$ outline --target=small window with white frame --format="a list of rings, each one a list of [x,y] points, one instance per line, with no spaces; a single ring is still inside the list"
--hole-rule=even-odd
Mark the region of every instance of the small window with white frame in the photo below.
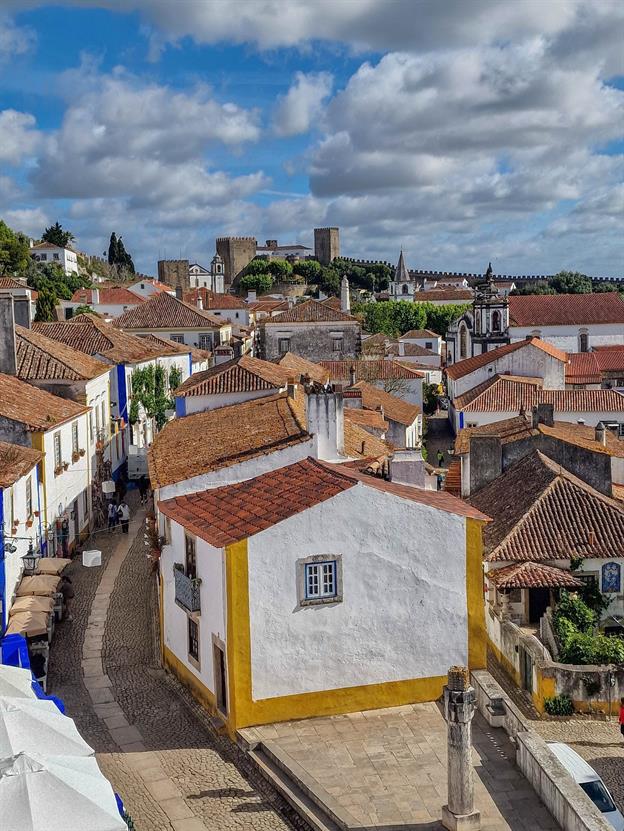
[[[72,432],[72,453],[77,454],[79,450],[79,441],[78,422],[74,421],[71,426]]]
[[[31,519],[33,515],[32,498],[32,478],[33,477],[29,476],[26,481],[26,514],[28,519]]]
[[[280,355],[283,355],[290,351],[290,337],[283,337],[278,339],[278,351]]]
[[[316,555],[298,561],[298,584],[299,602],[301,606],[342,602],[342,559],[340,555]]]
[[[341,354],[344,350],[344,338],[341,336],[332,336],[332,352],[334,353]]]
[[[183,344],[184,344],[184,336],[182,335],[171,335],[170,338],[171,341],[176,343]]]
[[[198,344],[199,348],[209,351],[213,348],[213,339],[211,334],[204,333],[200,333],[198,339]]]
[[[62,462],[61,435],[60,431],[55,433],[53,438],[54,446],[54,461],[55,469],[60,469]]]

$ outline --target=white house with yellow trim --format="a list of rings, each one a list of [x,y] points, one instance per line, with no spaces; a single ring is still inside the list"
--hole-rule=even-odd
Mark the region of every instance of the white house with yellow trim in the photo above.
[[[483,606],[482,526],[488,517],[450,494],[397,485],[339,465],[308,458],[249,480],[159,502],[161,530],[166,540],[160,557],[163,660],[201,701],[226,721],[230,735],[244,727],[291,719],[341,713],[435,699],[440,697],[450,664],[484,667],[486,638]]]

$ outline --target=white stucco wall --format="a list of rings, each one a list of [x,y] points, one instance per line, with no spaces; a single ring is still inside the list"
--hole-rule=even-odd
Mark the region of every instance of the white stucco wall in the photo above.
[[[467,664],[467,627],[465,553],[465,519],[359,485],[248,539],[253,698],[258,699],[337,688],[444,675],[452,664]],[[342,556],[343,602],[297,608],[297,559],[317,554]],[[439,563],[443,551],[444,569]]]
[[[185,415],[201,412],[240,403],[247,401],[270,396],[276,394],[279,390],[264,390],[200,396],[187,396],[183,398],[185,410]],[[283,391],[285,387],[280,390],[279,391]]]
[[[243,308],[235,308],[215,309],[211,308],[207,310],[213,316],[227,320],[240,326],[248,326],[250,321],[250,310]]]
[[[484,366],[458,379],[448,378],[449,396],[454,397],[459,396],[491,378],[496,374],[508,374],[526,377],[538,377],[544,379],[544,389],[565,389],[565,364],[542,350],[531,345],[525,347],[496,359]]]
[[[424,377],[417,377],[415,378],[402,379],[372,380],[369,383],[377,388],[387,391],[391,394],[409,403],[417,405],[422,408],[423,400],[423,392],[422,392]]]
[[[399,339],[399,343],[414,344],[430,350],[438,355],[441,355],[441,350],[442,336],[432,336],[420,338],[409,338],[405,336],[401,336]]]
[[[173,336],[182,337],[184,345],[202,348],[199,342],[199,338],[200,334],[213,334],[215,344],[222,343],[228,343],[231,337],[232,333],[231,325],[225,320],[224,325],[219,330],[209,324],[200,330],[182,329],[169,330],[163,329],[144,329],[128,330],[132,334],[154,334],[167,340],[171,340]]]
[[[225,602],[225,576],[224,553],[222,549],[215,549],[203,540],[196,538],[196,553],[197,575],[202,581],[200,591],[201,613],[194,618],[199,622],[200,641],[199,645],[200,659],[200,669],[188,659],[188,613],[175,603],[174,563],[184,563],[185,550],[184,529],[172,520],[171,525],[172,543],[163,547],[160,560],[163,579],[163,599],[164,643],[174,654],[211,692],[215,693],[212,634],[226,643],[227,626]]]
[[[575,423],[582,419],[586,426],[595,426],[600,421],[611,423],[624,423],[624,399],[623,397],[623,408],[621,412],[567,412],[558,410],[554,410],[554,420]],[[499,412],[464,412],[464,426],[479,426],[496,422],[518,416],[518,411]],[[459,412],[453,411],[453,423],[456,433],[459,429]]]
[[[594,324],[583,326],[576,324],[557,326],[534,326],[526,327],[510,326],[508,331],[512,342],[523,339],[532,334],[539,332],[539,337],[564,351],[571,352],[580,352],[580,340],[579,336],[581,332],[587,332],[589,336],[589,347],[600,345],[624,344],[624,324]]]

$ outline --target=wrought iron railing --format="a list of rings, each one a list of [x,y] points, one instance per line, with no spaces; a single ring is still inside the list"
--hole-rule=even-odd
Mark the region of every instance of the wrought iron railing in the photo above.
[[[180,604],[183,608],[190,612],[195,612],[199,613],[201,611],[200,594],[201,579],[187,577],[183,571],[178,568],[174,567],[175,591],[175,601]]]

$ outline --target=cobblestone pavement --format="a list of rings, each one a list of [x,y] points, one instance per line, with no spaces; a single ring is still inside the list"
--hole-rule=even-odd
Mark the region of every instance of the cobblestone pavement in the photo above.
[[[246,756],[215,727],[206,713],[159,663],[156,582],[143,543],[143,512],[137,509],[135,493],[128,493],[134,516],[127,538],[118,533],[95,535],[88,545],[102,550],[102,568],[84,569],[77,557],[68,569],[76,591],[73,610],[74,621],[59,624],[50,654],[49,691],[60,696],[85,739],[95,748],[100,766],[124,801],[138,831],[229,831],[284,831],[307,828],[252,767]]]
[[[254,728],[247,732],[279,750],[283,760],[290,758],[296,763],[290,770],[302,767],[325,803],[337,802],[348,827],[411,828],[443,829],[439,823],[442,806],[447,800],[447,726],[437,703],[425,703],[337,716],[288,722]],[[481,813],[481,831],[542,831],[559,827],[515,764],[515,749],[502,729],[491,728],[478,713],[473,722],[473,759],[475,771],[475,805]]]
[[[601,721],[585,717],[557,720],[539,717],[533,706],[529,704],[523,694],[502,669],[490,656],[488,663],[488,669],[532,723],[532,727],[547,741],[559,741],[570,745],[581,756],[588,761],[606,783],[620,811],[624,812],[624,738],[620,733],[615,714],[610,721]]]
[[[428,460],[432,465],[437,466],[437,454],[438,450],[442,451],[444,455],[444,460],[443,464],[446,468],[449,463],[454,457],[447,452],[454,447],[454,436],[452,432],[447,411],[441,411],[436,415],[426,416],[427,431],[425,439],[425,443],[427,448]]]

